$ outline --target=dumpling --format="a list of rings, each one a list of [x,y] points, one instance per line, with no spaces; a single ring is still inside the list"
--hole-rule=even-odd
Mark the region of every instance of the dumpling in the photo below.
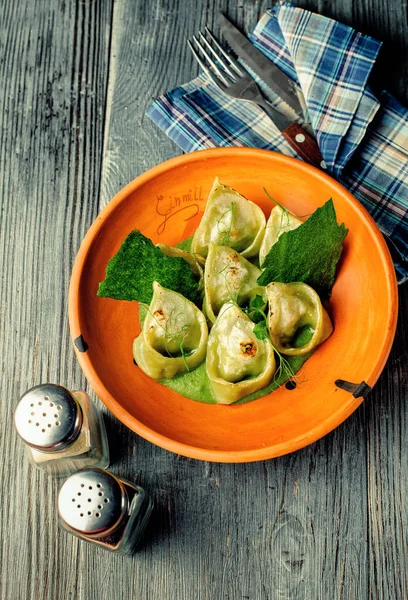
[[[141,334],[133,341],[133,355],[138,366],[148,375],[154,379],[172,378],[179,373],[184,373],[193,369],[205,360],[208,335],[208,328],[204,315],[193,303],[177,292],[164,288],[156,280],[153,284],[153,296],[143,326]]]
[[[193,237],[191,249],[192,254],[207,256],[210,243],[229,246],[247,258],[254,257],[258,255],[265,230],[266,219],[261,209],[254,203],[246,199],[233,189],[222,184],[216,178],[208,198],[204,214],[198,227]]]
[[[257,284],[257,279],[261,274],[261,270],[228,246],[220,246],[210,243],[205,266],[204,279],[205,296],[203,309],[210,322],[214,323],[221,308],[225,303],[232,300],[241,307],[246,304],[257,295],[264,296],[265,288]]]
[[[276,363],[272,346],[269,342],[258,339],[253,332],[254,324],[234,303],[226,303],[222,308],[218,317],[209,335],[208,342],[206,367],[212,391],[218,404],[230,404],[268,385],[276,371]]]
[[[331,335],[333,328],[329,317],[322,305],[318,294],[308,285],[300,282],[292,283],[284,283],[272,282],[266,286],[266,293],[269,304],[268,325],[269,332],[272,343],[277,351],[286,355],[303,355],[309,352],[324,341]]]
[[[259,261],[261,268],[266,256],[271,248],[278,240],[282,233],[295,229],[301,225],[302,221],[278,205],[276,205],[272,210],[266,225],[265,234],[263,238],[259,253]]]

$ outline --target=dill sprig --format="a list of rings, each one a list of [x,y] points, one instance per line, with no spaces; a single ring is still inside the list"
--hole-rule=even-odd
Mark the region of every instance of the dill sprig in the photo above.
[[[231,264],[228,264],[218,273],[223,276],[226,290],[230,301],[236,306],[240,308],[238,301],[238,297],[241,289],[243,285],[242,281],[239,286],[234,289],[229,280],[228,276],[232,273]]]
[[[263,188],[263,190],[266,195],[270,201],[277,205],[282,209],[284,213],[289,214],[290,214],[295,217],[298,217],[295,214],[285,207],[275,199],[269,194],[266,188]]]
[[[273,348],[279,359],[279,364],[275,372],[273,380],[274,381],[278,380],[284,374],[285,379],[290,381],[294,381],[298,382],[298,378],[287,359],[277,350],[270,340],[269,340]]]
[[[310,213],[303,215],[297,215],[295,214],[280,203],[270,195],[266,189],[267,188],[263,188],[263,189],[269,200],[270,200],[281,208],[283,212],[286,216],[288,220],[288,224],[289,222],[289,218],[288,216],[289,214],[296,218],[300,219],[306,217],[310,216],[311,213]]]
[[[229,245],[233,219],[235,207],[236,207],[236,202],[231,202],[230,206],[220,217],[217,222],[217,230],[221,237],[218,242],[219,245]],[[229,224],[227,227],[226,225],[226,223],[222,220],[229,214],[227,213],[231,213]],[[225,230],[221,230],[220,227],[221,224],[226,226]]]

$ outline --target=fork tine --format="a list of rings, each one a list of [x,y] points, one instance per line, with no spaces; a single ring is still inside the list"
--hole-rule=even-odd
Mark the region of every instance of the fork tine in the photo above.
[[[219,43],[215,37],[207,27],[205,27],[205,31],[212,41],[217,48],[219,50],[239,76],[241,76],[245,74],[243,70],[237,61],[227,53]]]
[[[211,73],[205,64],[201,59],[199,55],[196,51],[190,40],[187,40],[187,43],[194,57],[199,64],[200,66],[207,75],[212,78],[212,74]]]
[[[233,71],[231,71],[227,62],[223,61],[219,54],[217,54],[217,53],[208,41],[200,31],[199,35],[201,39],[222,67],[228,74],[231,78],[233,82],[236,80],[236,76]],[[214,41],[215,39],[211,34],[208,29],[207,27],[206,29],[207,33],[211,36]]]
[[[216,64],[209,55],[206,51],[204,47],[196,37],[197,36],[193,36],[193,40],[198,48],[214,70],[224,85],[227,86],[231,84],[225,77]],[[195,57],[206,73],[206,74],[210,76],[213,82],[217,85],[220,83],[215,79],[213,74],[209,68],[205,66],[203,62],[200,58],[197,51],[196,52],[189,41],[190,50],[191,49]]]

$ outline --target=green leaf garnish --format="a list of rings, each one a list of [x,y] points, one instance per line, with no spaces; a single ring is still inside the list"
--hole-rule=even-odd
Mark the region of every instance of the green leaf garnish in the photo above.
[[[257,281],[261,285],[266,285],[272,281],[288,283],[293,282],[303,282],[309,285],[323,298],[329,298],[334,283],[336,267],[341,254],[343,241],[348,231],[343,224],[338,226],[336,219],[336,215],[332,199],[319,208],[300,226],[296,229],[283,233],[268,253],[263,264],[264,269]]]
[[[263,320],[266,320],[266,316],[265,311],[267,303],[261,295],[257,294],[256,296],[250,299],[249,306],[244,310],[248,316],[254,323],[258,323]]]
[[[265,301],[261,295],[257,294],[254,298],[251,298],[249,306],[251,310],[263,309],[265,305]]]
[[[265,320],[265,314],[263,310],[256,310],[252,312],[249,312],[248,314],[249,318],[255,323],[259,323],[260,321]]]
[[[258,339],[263,340],[267,339],[269,336],[266,321],[264,320],[256,324],[253,329],[253,332]]]
[[[184,259],[179,257],[168,257],[146,237],[139,230],[134,230],[127,236],[118,252],[109,262],[106,269],[106,279],[99,284],[98,296],[122,300],[135,301],[150,304],[153,294],[152,284],[155,280],[164,287],[178,292],[196,304],[200,303],[200,297],[198,289],[198,284],[193,275],[190,267]]]

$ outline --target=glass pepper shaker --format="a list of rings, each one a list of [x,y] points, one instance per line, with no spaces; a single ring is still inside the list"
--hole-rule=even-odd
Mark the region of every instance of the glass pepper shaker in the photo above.
[[[110,472],[94,467],[90,467],[77,472],[70,476],[61,487],[58,500],[58,511],[62,528],[83,540],[111,551],[115,551],[124,554],[132,554],[136,547],[148,522],[154,503],[141,487],[137,486],[126,480],[120,479]]]
[[[25,443],[29,460],[36,467],[45,471],[50,475],[65,476],[87,466],[107,467],[109,463],[109,449],[103,417],[85,392],[80,391],[72,392],[57,384],[41,384],[27,391],[21,398],[15,410],[15,424],[17,432]]]

